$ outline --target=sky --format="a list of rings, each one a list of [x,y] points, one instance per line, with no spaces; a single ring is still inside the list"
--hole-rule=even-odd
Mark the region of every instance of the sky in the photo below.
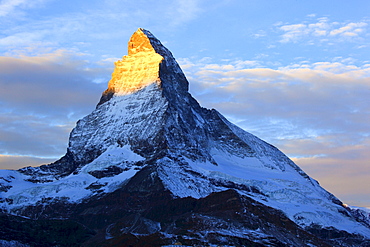
[[[95,107],[110,78],[115,62],[127,54],[127,43],[131,35],[140,27],[151,31],[174,55],[188,79],[191,93],[204,107],[216,109],[240,127],[279,148],[307,173],[346,204],[364,207],[370,207],[370,37],[370,1],[356,0],[312,0],[308,1],[292,0],[160,0],[129,0],[63,0],[0,0],[0,169],[15,169],[26,166],[35,166],[57,160],[66,152],[69,134],[77,120],[90,113]]]

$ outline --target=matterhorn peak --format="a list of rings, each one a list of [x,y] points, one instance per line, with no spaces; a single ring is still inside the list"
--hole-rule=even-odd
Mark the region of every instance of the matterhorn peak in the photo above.
[[[149,38],[154,39],[156,38],[148,31],[144,29],[140,28],[131,36],[131,37],[128,43],[128,55],[133,55],[137,53],[142,52],[156,53],[156,52],[152,45]]]
[[[174,80],[174,83],[182,82],[182,87],[187,92],[187,82],[180,68],[169,50],[163,46],[159,40],[155,36],[145,29],[139,28],[131,37],[128,43],[128,55],[123,56],[122,60],[115,62],[114,72],[112,73],[112,77],[108,84],[108,89],[104,92],[101,100],[99,104],[103,103],[110,99],[113,95],[127,95],[138,91],[153,83],[157,84],[159,87],[163,87],[163,81],[171,82],[167,80],[163,80],[161,71],[172,72],[176,72],[174,71],[168,71],[168,67],[171,70],[175,69],[182,78]],[[176,84],[169,87],[176,87]]]
[[[112,78],[98,105],[90,114],[79,120],[70,134],[69,143],[66,154],[54,163],[37,167],[26,167],[16,171],[0,170],[0,246],[171,246],[178,243],[189,246],[207,246],[211,245],[238,246],[370,246],[370,226],[365,212],[350,209],[311,178],[278,149],[231,123],[217,111],[204,108],[190,95],[186,78],[170,51],[148,31],[139,28],[132,36],[128,44],[128,55],[116,62]]]

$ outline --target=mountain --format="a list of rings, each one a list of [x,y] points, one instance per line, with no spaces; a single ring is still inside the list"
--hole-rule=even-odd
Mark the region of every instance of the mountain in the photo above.
[[[361,217],[322,187],[275,147],[232,124],[216,110],[203,109],[188,91],[188,81],[170,51],[147,30],[139,29],[132,35],[128,44],[128,55],[117,61],[110,81],[94,111],[79,121],[70,134],[68,149],[65,155],[54,163],[37,167],[27,167],[17,170],[0,170],[0,239],[3,246],[162,246],[178,244],[203,246],[214,245],[243,246],[370,246],[369,217]]]

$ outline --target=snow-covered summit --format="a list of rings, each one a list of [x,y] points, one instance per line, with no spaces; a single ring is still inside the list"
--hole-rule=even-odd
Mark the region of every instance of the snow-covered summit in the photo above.
[[[231,123],[217,111],[203,108],[188,92],[188,81],[170,51],[148,31],[139,28],[132,36],[128,44],[128,55],[116,63],[112,77],[95,110],[78,122],[70,135],[67,152],[62,158],[51,164],[38,167],[28,167],[15,171],[0,171],[0,207],[3,212],[34,218],[43,217],[63,217],[81,219],[93,212],[114,212],[122,210],[135,219],[135,225],[142,221],[141,227],[148,228],[148,234],[160,233],[172,239],[175,227],[171,224],[154,222],[155,217],[144,214],[143,203],[149,197],[159,201],[148,201],[145,207],[152,209],[154,205],[168,206],[169,200],[173,203],[177,200],[188,198],[201,201],[214,195],[232,196],[226,200],[226,205],[240,199],[244,208],[237,212],[245,217],[257,217],[258,212],[249,213],[244,204],[248,201],[273,214],[279,212],[284,218],[284,223],[278,221],[273,224],[294,224],[296,233],[288,239],[270,231],[273,227],[264,225],[262,220],[252,233],[240,232],[245,221],[240,221],[235,229],[225,222],[211,229],[217,234],[245,238],[263,239],[270,236],[287,243],[300,243],[298,231],[305,231],[324,236],[336,233],[341,238],[352,236],[356,240],[370,238],[370,230],[367,224],[358,220],[336,197],[324,189],[278,149]],[[98,204],[105,200],[118,201],[117,194],[124,197],[122,203],[100,211]],[[81,212],[70,210],[71,206],[81,208]],[[112,226],[107,223],[105,231],[109,232]],[[214,226],[209,222],[202,227]],[[163,202],[165,196],[171,197]],[[207,209],[212,210],[213,204]],[[53,206],[59,210],[53,211]]]

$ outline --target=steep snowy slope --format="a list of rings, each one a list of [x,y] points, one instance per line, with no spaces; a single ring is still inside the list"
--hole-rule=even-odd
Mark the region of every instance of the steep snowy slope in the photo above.
[[[179,205],[190,200],[192,206],[214,200],[215,194],[226,198],[227,202],[240,201],[238,209],[243,217],[253,217],[247,213],[253,211],[250,205],[256,205],[264,215],[254,212],[255,217],[266,217],[266,214],[278,215],[283,222],[288,222],[297,232],[288,237],[271,230],[283,228],[278,220],[268,223],[280,225],[271,228],[264,226],[262,221],[257,228],[250,229],[243,225],[247,218],[239,219],[240,228],[234,224],[224,228],[213,224],[222,217],[211,214],[212,220],[202,218],[203,228],[209,228],[227,240],[235,237],[265,244],[276,241],[287,244],[302,242],[320,246],[322,240],[311,240],[315,238],[350,246],[370,238],[370,229],[366,223],[360,221],[334,196],[321,187],[278,149],[232,124],[216,111],[202,108],[188,92],[188,82],[171,53],[148,31],[140,29],[129,40],[128,55],[116,63],[112,77],[96,108],[91,114],[80,120],[70,134],[69,145],[66,155],[54,163],[37,167],[29,167],[14,171],[0,171],[0,203],[3,213],[34,218],[74,218],[87,226],[108,232],[105,239],[120,239],[122,234],[136,234],[150,236],[160,233],[168,239],[170,235],[185,237],[175,231],[179,226],[173,227],[168,223],[160,221],[155,215],[159,214],[153,205]],[[83,217],[91,212],[95,215],[105,214],[99,209],[106,200],[116,201],[118,197],[126,198],[122,205],[107,211],[122,210],[128,213],[121,216],[129,223],[134,216],[132,225],[139,224],[141,230],[123,230],[113,233],[113,229],[121,227],[124,221],[116,222],[112,219],[98,227]],[[207,237],[199,235],[197,241],[211,241]],[[188,221],[192,218],[184,212],[181,216]],[[300,240],[296,234],[311,234]],[[180,216],[171,215],[175,223]],[[191,210],[205,213],[197,207]],[[129,213],[135,211],[135,216]],[[148,216],[143,216],[144,210]]]

